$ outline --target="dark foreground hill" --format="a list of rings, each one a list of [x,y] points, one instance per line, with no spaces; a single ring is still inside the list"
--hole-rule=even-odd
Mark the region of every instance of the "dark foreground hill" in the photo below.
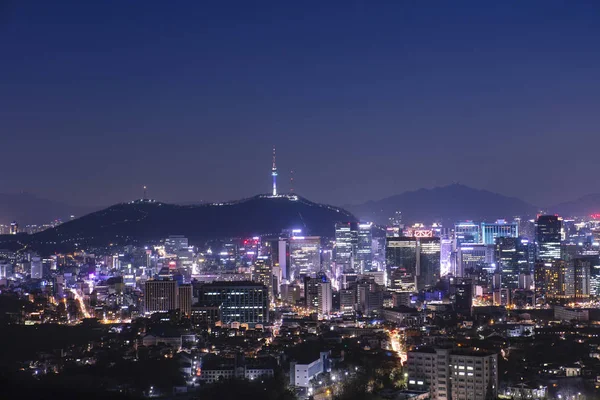
[[[119,204],[84,216],[56,227],[31,236],[19,236],[20,245],[26,244],[32,248],[59,249],[84,248],[92,246],[104,247],[110,244],[119,245],[151,243],[172,235],[186,235],[193,244],[209,239],[278,234],[285,229],[302,229],[304,235],[333,236],[335,223],[341,221],[356,221],[355,217],[345,210],[335,207],[311,202],[299,196],[281,196],[276,198],[260,195],[248,199],[229,203],[216,203],[200,205],[177,205],[148,201],[138,201]],[[4,236],[4,244],[0,239],[0,248],[13,247],[6,240],[16,241],[16,239]]]

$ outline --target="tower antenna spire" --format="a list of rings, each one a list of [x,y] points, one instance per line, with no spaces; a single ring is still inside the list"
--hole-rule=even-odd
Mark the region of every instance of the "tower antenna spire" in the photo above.
[[[145,184],[143,187],[143,196],[142,200],[147,200],[147,187]]]
[[[290,173],[290,193],[293,194],[294,192],[294,170],[291,170]]]
[[[273,146],[273,150],[272,169],[272,177],[273,181],[272,194],[273,196],[277,196],[277,184],[276,179],[277,181],[277,177],[276,156],[276,151],[275,146]]]

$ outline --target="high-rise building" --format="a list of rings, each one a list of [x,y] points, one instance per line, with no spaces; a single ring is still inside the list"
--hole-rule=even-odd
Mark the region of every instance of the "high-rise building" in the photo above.
[[[273,299],[274,290],[273,279],[273,268],[268,261],[268,257],[264,256],[259,256],[255,263],[254,262],[252,277],[253,281],[260,283],[264,285],[268,288],[269,300]]]
[[[349,273],[354,272],[354,264],[356,259],[356,255],[358,236],[357,228],[355,223],[345,222],[347,223],[336,223],[335,228],[335,262],[337,270],[343,273]]]
[[[471,282],[462,282],[453,285],[454,293],[454,301],[455,311],[464,315],[471,315],[472,305],[472,286]]]
[[[17,222],[16,221],[12,221],[10,225],[10,229],[9,233],[12,235],[17,235],[15,234],[19,233],[19,227]]]
[[[392,291],[405,292],[416,292],[417,259],[418,255],[417,243],[417,239],[413,237],[386,237],[386,265],[388,277],[388,285]]]
[[[317,310],[319,305],[319,288],[321,280],[317,278],[313,278],[306,276],[308,277],[304,277],[304,294],[305,304],[306,308]]]
[[[192,306],[192,302],[193,292],[191,284],[186,284],[178,286],[178,307],[183,316],[191,316]]]
[[[331,282],[328,280],[321,280],[318,287],[318,315],[327,315],[331,312],[333,308],[332,289]]]
[[[199,304],[203,306],[221,306],[222,322],[227,323],[236,322],[254,324],[259,323],[261,324],[269,322],[269,309],[268,288],[259,283],[239,281],[241,282],[216,282],[200,285],[198,288],[198,295]]]
[[[356,257],[357,272],[362,273],[372,270],[373,253],[372,250],[373,245],[372,230],[372,223],[362,223],[358,225],[358,239]]]
[[[429,391],[431,400],[479,400],[496,399],[498,390],[498,373],[497,354],[466,349],[458,350],[422,348],[416,351],[408,352],[407,358],[408,380],[408,388]]]
[[[518,237],[518,224],[514,222],[510,223],[505,220],[500,219],[493,223],[482,223],[481,225],[482,243],[488,245],[494,245],[496,238],[501,237],[510,237],[514,238]]]
[[[340,311],[344,313],[351,313],[355,310],[356,300],[356,292],[353,287],[348,289],[340,289],[339,293],[340,299]]]
[[[574,270],[573,274],[574,278],[574,295],[576,300],[584,300],[589,298],[591,290],[591,272],[592,266],[590,260],[586,258],[576,258],[572,261]]]
[[[315,276],[321,269],[321,257],[320,253],[321,249],[321,242],[320,237],[308,237],[294,236],[289,239],[290,265],[290,275],[287,279],[291,281],[302,276]]]
[[[513,290],[519,288],[519,279],[520,267],[519,260],[520,256],[517,250],[517,246],[518,238],[506,237],[498,237],[496,240],[495,250],[496,270],[501,276],[501,288],[505,288]]]
[[[481,237],[480,226],[472,221],[457,222],[454,227],[454,235],[456,242],[457,247],[463,244],[473,244],[480,243]]]
[[[468,270],[471,270],[479,268],[489,268],[494,260],[494,246],[482,244],[465,244],[457,249],[457,267],[456,276],[465,276]]]
[[[331,283],[324,274],[320,274],[316,278],[305,277],[304,281],[305,301],[306,307],[315,311],[321,315],[328,315],[332,310],[332,290]]]
[[[356,301],[357,309],[365,315],[368,315],[374,311],[380,310],[383,306],[383,287],[374,282],[372,279],[362,279],[356,285]]]
[[[174,254],[181,250],[187,250],[189,245],[188,242],[188,238],[182,235],[170,235],[165,241],[165,252],[168,254]]]
[[[456,260],[455,253],[453,250],[453,243],[452,239],[448,236],[442,236],[440,244],[440,276],[442,277],[446,276],[450,274],[455,275],[456,273]]]
[[[31,258],[31,279],[42,279],[43,277],[43,265],[42,260],[39,256],[35,256]]]
[[[272,196],[277,196],[277,183],[276,181],[278,173],[277,174],[276,160],[276,156],[275,147],[273,147],[272,169],[271,176],[272,174]]]
[[[434,285],[440,279],[440,257],[441,249],[440,238],[436,237],[425,237],[421,238],[411,237],[388,237],[386,240],[386,261],[388,273],[390,290],[395,291],[401,291],[414,292]]]
[[[417,290],[420,290],[434,286],[440,278],[440,263],[441,245],[439,237],[426,237],[424,238],[419,238],[419,253],[417,273]]]
[[[541,301],[553,298],[570,298],[575,296],[575,270],[572,264],[560,259],[548,261],[537,261],[535,267],[535,282],[536,298]]]
[[[174,280],[149,280],[145,282],[144,299],[146,313],[163,312],[167,312],[172,310],[176,310],[179,306],[178,299],[178,293],[177,282]]]
[[[536,225],[536,233],[537,259],[544,261],[549,261],[561,259],[561,238],[562,220],[560,217],[553,215],[542,215],[537,218]]]

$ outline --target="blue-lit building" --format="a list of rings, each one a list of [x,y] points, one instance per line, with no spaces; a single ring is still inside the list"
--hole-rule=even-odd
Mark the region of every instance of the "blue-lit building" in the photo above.
[[[505,237],[516,238],[519,236],[518,231],[518,224],[514,222],[510,223],[505,220],[498,220],[494,223],[482,223],[481,225],[482,243],[488,245],[495,245],[496,238],[501,237]]]
[[[480,243],[481,235],[480,226],[472,221],[463,221],[455,224],[454,229],[454,236],[456,241],[457,247],[463,244],[473,244]]]
[[[536,225],[536,233],[537,259],[548,262],[561,259],[561,240],[562,218],[554,215],[542,215],[537,218]]]

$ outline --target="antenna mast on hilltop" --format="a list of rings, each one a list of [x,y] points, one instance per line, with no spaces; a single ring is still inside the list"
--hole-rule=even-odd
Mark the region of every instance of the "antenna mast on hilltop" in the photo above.
[[[147,187],[145,184],[143,187],[143,196],[142,200],[147,200]]]
[[[290,193],[293,194],[294,192],[294,170],[291,170],[290,173]]]
[[[273,150],[272,169],[272,175],[273,183],[272,194],[273,196],[277,196],[277,185],[276,181],[277,177],[276,156],[276,153],[275,146],[273,146]]]

